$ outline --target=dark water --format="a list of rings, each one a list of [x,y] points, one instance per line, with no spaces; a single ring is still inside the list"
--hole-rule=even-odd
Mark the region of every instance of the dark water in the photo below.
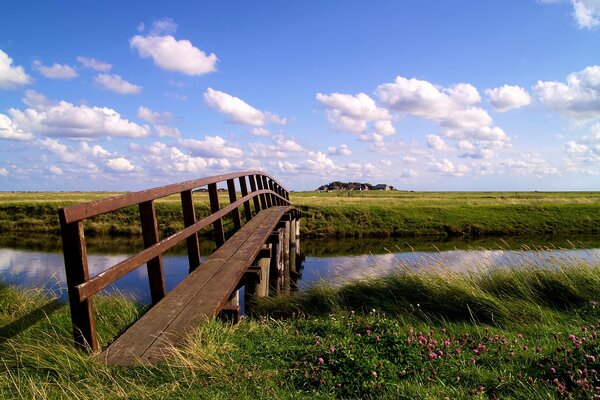
[[[474,271],[497,267],[533,266],[543,268],[580,262],[600,264],[600,240],[596,237],[559,238],[553,237],[539,238],[495,238],[472,241],[456,240],[374,239],[302,240],[300,244],[304,260],[296,285],[300,290],[325,279],[335,285],[353,279],[387,274],[398,268],[424,269],[441,268],[457,271]],[[57,293],[62,300],[66,299],[64,266],[60,238],[46,235],[0,236],[0,281],[20,286],[42,288]],[[121,261],[142,248],[140,240],[125,239],[87,238],[87,244],[90,276],[94,275]],[[116,290],[147,304],[150,300],[146,269],[143,265],[119,280],[107,290],[112,291]],[[166,286],[169,291],[188,275],[188,262],[184,243],[166,254],[163,258]],[[201,254],[209,254],[216,247],[212,241],[201,241]]]

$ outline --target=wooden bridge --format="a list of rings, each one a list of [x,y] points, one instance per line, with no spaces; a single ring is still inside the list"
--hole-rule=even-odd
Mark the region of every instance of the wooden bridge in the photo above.
[[[266,295],[270,271],[274,265],[282,265],[297,237],[301,213],[289,205],[289,193],[269,175],[259,171],[248,171],[204,178],[67,207],[59,209],[68,290],[75,345],[98,354],[99,359],[109,364],[122,365],[157,362],[166,357],[173,346],[181,345],[185,337],[202,321],[222,313],[239,316],[239,305],[235,302],[238,289],[245,285],[247,292],[256,292],[258,287],[261,295]],[[152,305],[151,309],[101,352],[97,337],[92,296],[143,264],[147,266]],[[84,220],[131,206],[138,206],[143,240],[145,249],[92,277],[89,276],[84,231]],[[165,287],[161,254],[186,240],[190,274],[167,295]],[[180,194],[184,229],[161,239],[158,232],[155,199]],[[211,214],[203,219],[196,220],[193,191],[207,186],[210,203]],[[201,262],[199,242],[200,230],[211,225],[213,229],[217,250]],[[230,205],[220,208],[218,183],[226,183]],[[232,218],[233,232],[226,241],[223,218]]]

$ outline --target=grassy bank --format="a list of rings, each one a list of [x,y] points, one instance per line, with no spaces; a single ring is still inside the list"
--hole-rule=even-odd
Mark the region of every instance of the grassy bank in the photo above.
[[[35,292],[0,286],[0,398],[73,398],[101,400],[107,398],[204,398],[208,399],[251,398],[392,398],[396,399],[495,398],[509,399],[592,398],[599,391],[600,317],[600,268],[596,266],[572,265],[545,271],[525,270],[499,270],[490,274],[466,276],[443,273],[407,273],[347,285],[337,289],[321,286],[300,295],[266,300],[256,305],[254,315],[233,327],[214,321],[197,329],[183,350],[175,351],[168,362],[155,366],[128,368],[103,366],[84,354],[72,349],[68,309]],[[96,301],[101,342],[105,343],[140,314],[140,308],[124,299],[114,296]]]
[[[556,235],[597,234],[600,228],[600,193],[503,193],[467,193],[453,192],[441,193],[381,191],[375,192],[318,193],[313,192],[291,193],[291,203],[304,211],[307,217],[303,220],[301,233],[305,236],[324,237],[392,237],[415,236],[462,236],[473,237],[491,235]],[[0,193],[0,232],[38,232],[59,233],[57,211],[59,207],[107,197],[115,193]],[[85,226],[88,236],[111,235],[132,236],[140,233],[138,210],[133,206],[108,216],[100,216],[86,222]],[[172,196],[156,202],[159,230],[164,237],[183,227],[179,196]],[[197,217],[203,217],[209,214],[208,195],[199,193],[195,197]],[[227,204],[226,196],[222,195],[223,206]]]

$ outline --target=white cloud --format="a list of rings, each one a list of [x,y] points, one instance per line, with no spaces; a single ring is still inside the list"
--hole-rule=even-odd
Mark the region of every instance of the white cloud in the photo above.
[[[600,1],[596,0],[572,0],[573,8],[573,14],[580,28],[586,28],[588,29],[597,27],[600,23]]]
[[[449,150],[449,148],[440,136],[436,135],[428,134],[430,135],[426,135],[427,143],[428,147],[438,151],[444,151]]]
[[[328,147],[328,154],[331,155],[335,155],[348,156],[352,155],[352,152],[349,147],[345,144],[341,144],[338,148],[334,147]]]
[[[459,176],[463,176],[468,173],[469,169],[466,165],[459,165],[455,166],[452,162],[447,159],[443,159],[442,161],[435,161],[435,160],[430,163],[431,171],[433,172],[440,173],[446,175]]]
[[[32,79],[24,70],[22,66],[13,66],[13,59],[0,49],[0,89],[11,89],[23,85],[32,83]]]
[[[51,165],[48,169],[51,174],[56,175],[63,175],[63,171],[60,167],[53,165]]]
[[[164,125],[155,125],[154,127],[159,137],[180,137],[182,136],[178,128]]]
[[[150,56],[159,67],[166,70],[178,72],[189,75],[202,75],[212,72],[216,70],[217,57],[214,53],[209,55],[197,48],[193,46],[191,42],[187,40],[177,40],[172,36],[143,36],[137,35],[130,39],[130,46],[136,49],[141,57],[148,58]]]
[[[380,163],[386,167],[390,167],[392,166],[392,162],[389,160],[379,160]]]
[[[92,58],[82,56],[78,56],[77,59],[85,68],[89,68],[98,71],[109,71],[112,67],[112,65],[108,63]]]
[[[74,78],[78,76],[76,70],[72,67],[68,65],[63,65],[55,63],[51,66],[45,66],[38,60],[33,61],[33,69],[39,72],[46,77],[52,79],[62,79],[66,80]]]
[[[275,135],[272,139],[277,147],[282,151],[299,152],[303,151],[304,147],[299,143],[295,139],[287,137],[283,135]]]
[[[130,161],[123,157],[117,157],[119,158],[110,159],[107,161],[107,165],[112,171],[119,172],[130,172],[134,170],[135,168],[130,162]]]
[[[264,128],[260,127],[254,127],[249,131],[251,135],[256,136],[263,137],[267,137],[271,136],[271,132],[268,130]]]
[[[403,162],[411,164],[412,163],[414,163],[418,160],[415,157],[411,156],[406,156],[402,157],[402,159]]]
[[[273,145],[268,145],[261,143],[250,143],[249,146],[251,150],[250,156],[254,157],[267,159],[276,158],[281,158],[279,159],[287,158],[287,153],[281,149],[277,146]]]
[[[174,116],[169,112],[156,112],[144,106],[139,106],[137,113],[138,118],[142,119],[148,122],[155,124],[161,124],[167,121]]]
[[[5,168],[0,168],[0,176],[8,176],[9,174],[8,170]]]
[[[386,136],[394,134],[395,130],[391,122],[392,117],[386,109],[377,106],[374,100],[363,92],[356,95],[334,93],[327,95],[317,92],[316,99],[324,105],[329,122],[338,130],[358,134],[365,133],[370,122],[374,122],[374,130],[377,134]]]
[[[31,140],[34,136],[30,133],[24,131],[17,126],[9,117],[5,115],[0,113],[0,139],[12,140],[25,141]]]
[[[94,78],[94,82],[105,89],[121,94],[138,94],[142,92],[142,87],[131,83],[123,79],[121,76],[113,74],[99,74]]]
[[[329,175],[343,172],[343,169],[337,165],[323,153],[319,151],[317,152],[312,152],[312,151],[308,153],[308,158],[299,164],[301,169],[316,173],[322,175]]]
[[[154,36],[165,34],[172,34],[176,32],[178,25],[170,18],[163,18],[152,22],[152,26],[151,33]]]
[[[586,154],[589,150],[589,148],[585,145],[576,143],[575,141],[569,141],[564,147],[565,151],[572,154],[578,154],[576,155]]]
[[[216,110],[229,116],[229,121],[235,123],[260,127],[264,125],[268,122],[272,122],[280,124],[285,124],[286,120],[272,113],[262,111],[253,107],[239,98],[221,91],[215,90],[209,87],[204,94],[204,100],[208,106]]]
[[[243,156],[243,150],[237,147],[227,145],[225,139],[219,136],[205,136],[204,140],[188,139],[182,139],[179,141],[182,146],[196,155],[203,157],[220,158],[239,158]]]
[[[550,109],[557,111],[565,117],[569,118],[575,121],[584,123],[595,119],[600,118],[600,66],[589,66],[582,70],[568,75],[565,83],[553,81],[539,81],[534,88],[542,103]]]
[[[136,138],[149,136],[150,131],[149,126],[141,126],[121,117],[119,113],[112,109],[104,107],[91,107],[87,105],[77,106],[65,101],[55,102],[50,102],[42,95],[32,90],[28,90],[23,102],[31,107],[24,110],[24,111],[12,108],[8,110],[13,122],[22,131],[54,136],[78,138],[113,137],[131,137]]]
[[[486,92],[490,103],[495,110],[499,112],[503,112],[522,107],[531,104],[531,97],[525,89],[519,86],[503,85],[504,86],[492,89],[487,89]]]
[[[549,165],[546,160],[540,158],[539,154],[523,153],[520,160],[516,160],[509,158],[501,161],[501,165],[502,165],[512,171],[516,175],[520,176],[533,175],[537,176],[548,175],[556,175],[561,173],[557,168]]]

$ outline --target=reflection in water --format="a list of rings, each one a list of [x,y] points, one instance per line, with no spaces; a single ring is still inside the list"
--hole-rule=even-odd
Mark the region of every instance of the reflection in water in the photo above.
[[[366,276],[381,276],[399,268],[423,269],[428,268],[444,268],[454,271],[470,271],[486,269],[491,267],[520,266],[551,267],[560,263],[586,262],[600,264],[600,245],[597,238],[580,237],[572,241],[556,238],[546,241],[523,239],[519,242],[514,239],[493,238],[468,242],[454,240],[441,242],[394,239],[376,239],[302,240],[301,245],[304,261],[293,275],[285,278],[291,283],[295,282],[301,290],[324,279],[336,285],[354,279],[360,279]],[[24,239],[0,236],[0,280],[10,284],[43,288],[54,291],[64,302],[67,298],[64,267],[60,238],[53,235],[31,235]],[[121,238],[115,239],[87,238],[90,276],[92,276],[121,261],[141,248],[141,241]],[[120,279],[106,290],[118,290],[144,303],[150,303],[150,298],[146,268],[142,266]],[[188,275],[188,262],[184,242],[163,257],[165,282],[169,291]],[[201,254],[210,254],[215,247],[213,242],[201,239]],[[525,244],[538,246],[535,251],[512,251],[521,247]]]

